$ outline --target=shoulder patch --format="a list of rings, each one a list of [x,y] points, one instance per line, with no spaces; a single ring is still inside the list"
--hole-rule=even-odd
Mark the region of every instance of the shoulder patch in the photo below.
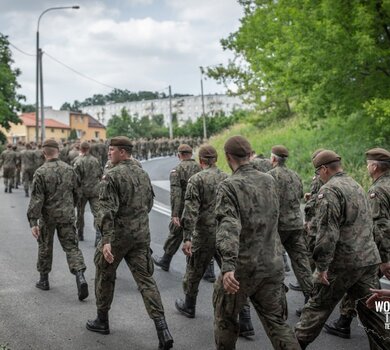
[[[321,194],[319,194],[317,198],[320,199],[321,199],[325,196],[324,195],[322,192]]]
[[[370,194],[370,198],[375,198],[376,197],[376,193],[374,192]]]

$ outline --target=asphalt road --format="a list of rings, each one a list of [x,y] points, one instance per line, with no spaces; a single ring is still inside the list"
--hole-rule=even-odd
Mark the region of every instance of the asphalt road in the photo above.
[[[148,317],[140,294],[126,264],[122,263],[118,269],[114,300],[110,314],[110,324],[111,334],[106,336],[87,331],[85,327],[86,320],[96,316],[95,300],[93,291],[95,270],[93,262],[94,250],[94,237],[91,214],[87,210],[86,219],[85,241],[80,243],[87,267],[86,278],[89,283],[90,297],[82,302],[78,302],[75,278],[69,272],[64,254],[57,239],[55,241],[53,267],[50,277],[51,291],[42,291],[34,287],[38,276],[36,269],[37,245],[31,234],[26,217],[28,202],[22,189],[15,190],[13,194],[5,194],[1,183],[0,188],[0,243],[0,345],[8,344],[9,349],[17,350],[32,349],[119,349],[149,350],[157,348],[158,342],[153,322]],[[174,349],[214,350],[213,335],[212,283],[201,282],[195,319],[188,319],[180,315],[174,307],[175,298],[183,296],[181,282],[185,267],[185,256],[179,251],[174,257],[169,274],[156,267],[154,275],[160,290],[165,309],[167,321],[175,341]],[[156,205],[150,216],[150,225],[152,237],[152,248],[156,254],[162,254],[169,221],[169,170],[177,164],[177,159],[173,157],[153,160],[143,163],[144,168],[150,174],[156,194]],[[368,349],[368,342],[362,328],[355,318],[352,325],[352,339],[348,340],[340,339],[322,332],[309,349],[325,349],[330,348],[334,350],[353,349]],[[252,339],[238,339],[237,349],[249,350],[258,349],[266,350],[272,347],[253,308],[252,316],[256,334]],[[287,293],[289,309],[288,323],[293,326],[298,320],[294,310],[303,303],[303,296],[294,290]],[[286,282],[295,281],[295,275],[291,272],[286,275]],[[337,309],[330,318],[338,317]]]

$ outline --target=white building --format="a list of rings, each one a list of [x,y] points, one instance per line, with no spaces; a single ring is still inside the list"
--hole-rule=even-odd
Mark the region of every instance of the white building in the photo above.
[[[95,118],[106,126],[108,121],[113,115],[119,115],[124,107],[130,115],[142,117],[142,116],[163,115],[166,126],[169,122],[169,98],[164,99],[146,100],[133,102],[106,104],[107,105],[89,106],[82,108],[82,113],[87,113]],[[214,94],[216,95],[204,95],[205,113],[207,115],[212,116],[219,112],[223,111],[226,115],[230,115],[234,110],[248,110],[252,107],[243,103],[241,98],[233,96]],[[194,121],[202,115],[202,99],[200,95],[194,96],[178,97],[172,98],[172,113],[176,113],[180,124],[190,119]]]

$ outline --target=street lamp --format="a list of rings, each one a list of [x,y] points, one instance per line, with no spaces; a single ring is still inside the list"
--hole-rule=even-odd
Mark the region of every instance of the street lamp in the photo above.
[[[41,141],[43,142],[45,138],[44,112],[43,87],[42,61],[42,51],[39,47],[39,28],[41,17],[47,12],[55,10],[72,9],[79,9],[81,6],[66,6],[64,7],[53,7],[47,9],[41,13],[38,19],[36,37],[36,131],[35,138],[37,143],[39,140],[39,95],[41,98]]]
[[[200,79],[201,85],[201,95],[202,107],[203,125],[203,135],[205,141],[207,138],[206,120],[205,109],[204,100],[203,83],[203,67],[198,67],[200,68],[201,76],[201,81]]]

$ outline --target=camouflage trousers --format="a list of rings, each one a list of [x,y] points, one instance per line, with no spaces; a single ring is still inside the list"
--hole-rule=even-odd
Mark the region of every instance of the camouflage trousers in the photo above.
[[[249,297],[253,305],[274,348],[278,350],[297,350],[301,349],[290,326],[285,322],[287,318],[287,302],[285,294],[285,286],[283,283],[284,278],[283,273],[275,276],[267,277],[260,279],[253,279],[246,281],[240,280],[240,290],[235,294],[227,294],[223,287],[222,276],[219,277],[214,286],[213,300],[214,310],[214,330],[216,349],[221,350],[226,350],[235,349],[235,345],[239,334],[238,314]]]
[[[77,213],[76,224],[77,230],[79,237],[83,236],[85,223],[84,219],[85,209],[87,202],[89,203],[92,214],[94,218],[94,224],[95,230],[97,229],[96,224],[96,218],[98,213],[99,205],[99,198],[97,197],[91,197],[81,196],[77,205]]]
[[[110,265],[105,259],[102,252],[103,246],[99,243],[95,253],[94,261],[96,268],[95,286],[96,304],[98,310],[104,312],[108,312],[112,304],[115,286],[116,275],[116,271],[121,261],[125,260],[132,274],[140,292],[143,298],[144,304],[150,318],[154,319],[164,316],[164,310],[158,288],[153,277],[154,265],[151,256],[150,249],[148,244],[134,245],[130,237],[113,240],[111,244],[111,250],[114,257],[114,262]]]
[[[307,243],[304,236],[304,230],[303,229],[299,230],[281,231],[279,233],[281,241],[290,258],[293,270],[298,282],[301,287],[303,291],[304,295],[309,295],[313,287],[312,278],[312,273],[310,265],[309,256],[310,254],[307,247]]]
[[[21,168],[19,167],[17,167],[15,171],[15,181],[14,179],[15,186],[19,186],[21,183]]]
[[[370,350],[386,350],[390,349],[390,336],[389,331],[385,327],[385,323],[388,323],[386,319],[386,315],[382,313],[367,308],[365,303],[366,299],[362,299],[357,304],[357,310],[359,317],[360,321],[365,329],[367,335],[369,340]]]
[[[41,273],[50,273],[52,267],[53,253],[53,243],[55,230],[57,231],[58,238],[64,252],[65,252],[70,272],[74,274],[78,271],[85,271],[86,267],[84,263],[84,259],[81,251],[78,246],[78,241],[75,228],[72,223],[61,224],[40,222],[40,235],[38,239],[38,255],[37,270]]]
[[[192,256],[187,259],[187,263],[186,270],[183,280],[183,288],[184,294],[195,298],[197,297],[199,285],[202,278],[205,272],[213,257],[214,257],[217,262],[219,266],[221,266],[220,257],[216,253],[215,245],[211,246],[193,246],[192,252]]]
[[[167,240],[165,241],[163,249],[167,255],[172,256],[177,252],[183,240],[183,231],[182,227],[179,227],[175,225],[171,221],[169,224],[169,234]]]
[[[312,256],[313,254],[316,241],[316,236],[308,234],[306,237],[307,248],[309,253],[309,260],[310,266],[312,273],[315,271],[315,263]]]
[[[34,173],[34,169],[24,169],[23,172],[22,176],[24,188],[25,191],[27,192],[31,190],[32,186],[33,177]]]
[[[15,169],[16,171],[15,167],[6,167],[8,168],[3,168],[3,172],[4,184],[6,188],[10,187],[14,187]]]
[[[354,298],[348,294],[345,294],[342,299],[339,307],[340,313],[341,315],[349,317],[356,317],[357,313],[356,312],[356,302],[355,298]]]
[[[302,310],[300,321],[296,324],[295,331],[297,338],[305,343],[312,343],[321,331],[326,321],[346,292],[356,300],[364,298],[370,294],[370,288],[379,288],[378,269],[378,265],[373,265],[367,267],[357,268],[353,270],[328,271],[329,286],[318,283],[314,284],[312,295],[308,302]]]

